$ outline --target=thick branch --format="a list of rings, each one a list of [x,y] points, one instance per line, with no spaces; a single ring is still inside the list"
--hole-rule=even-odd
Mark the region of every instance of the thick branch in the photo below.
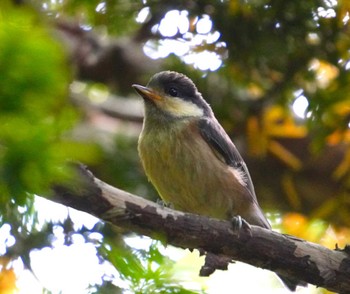
[[[55,187],[53,200],[94,215],[113,224],[156,239],[161,239],[169,244],[179,247],[191,249],[195,248],[216,254],[222,254],[230,257],[234,260],[241,261],[262,268],[272,270],[280,274],[304,281],[340,293],[350,293],[350,259],[348,250],[331,250],[317,244],[305,241],[288,235],[284,235],[255,226],[251,226],[251,229],[234,230],[230,222],[218,220],[192,214],[175,211],[111,186],[94,177],[89,171],[81,168],[80,172],[81,176],[77,189],[69,189],[62,187]]]

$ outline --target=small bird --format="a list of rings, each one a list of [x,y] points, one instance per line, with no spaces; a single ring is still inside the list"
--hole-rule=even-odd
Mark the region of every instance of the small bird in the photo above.
[[[250,224],[259,226],[268,229],[272,229],[259,206],[250,175],[246,165],[237,149],[215,117],[210,105],[205,101],[193,82],[185,75],[171,71],[164,71],[153,75],[146,87],[134,84],[133,87],[144,100],[145,113],[142,131],[139,138],[138,150],[144,170],[148,178],[155,187],[163,201],[171,204],[174,208],[179,210],[227,220],[239,215]],[[289,289],[294,291],[297,283],[283,276],[282,279]]]

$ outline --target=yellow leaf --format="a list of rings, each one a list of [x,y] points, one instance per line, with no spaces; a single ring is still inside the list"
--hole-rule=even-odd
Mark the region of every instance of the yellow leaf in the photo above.
[[[280,106],[272,106],[265,111],[263,119],[263,124],[265,131],[269,137],[293,138],[304,138],[307,134],[307,130],[305,126],[296,124],[291,116]]]
[[[247,125],[247,140],[248,144],[249,152],[252,156],[260,157],[265,155],[267,150],[267,138],[265,134],[261,128],[259,124],[258,118],[256,116],[252,116],[248,118]]]
[[[5,294],[12,294],[17,293],[16,280],[16,276],[12,267],[10,268],[9,269],[4,266],[3,266],[0,272],[0,293]]]
[[[290,205],[296,210],[300,210],[301,208],[301,201],[297,191],[295,187],[292,175],[289,173],[287,173],[282,176],[282,185],[285,192],[289,201]]]
[[[294,170],[300,170],[302,167],[302,163],[300,159],[293,154],[287,149],[279,143],[276,141],[271,140],[268,146],[268,150],[274,155],[288,166]]]
[[[285,231],[292,235],[299,237],[302,237],[305,230],[307,228],[308,222],[307,218],[301,214],[297,213],[289,213],[283,216],[282,225]]]
[[[341,162],[337,167],[333,173],[333,177],[336,179],[339,179],[344,176],[349,172],[350,168],[350,150],[347,150],[344,157]]]

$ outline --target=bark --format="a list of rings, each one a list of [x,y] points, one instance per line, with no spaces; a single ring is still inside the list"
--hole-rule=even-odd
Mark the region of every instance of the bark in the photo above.
[[[86,212],[112,224],[165,242],[174,246],[192,249],[196,248],[203,251],[224,256],[262,268],[272,270],[279,274],[319,286],[338,293],[350,293],[350,265],[349,248],[331,250],[320,245],[303,240],[289,235],[285,235],[255,226],[250,226],[244,223],[241,228],[235,229],[231,222],[219,220],[173,210],[111,186],[94,177],[92,173],[80,166],[79,178],[74,186],[67,187],[57,186],[53,188],[54,192],[52,200]],[[207,264],[204,266],[214,266],[211,264]],[[222,264],[216,267],[220,268]]]

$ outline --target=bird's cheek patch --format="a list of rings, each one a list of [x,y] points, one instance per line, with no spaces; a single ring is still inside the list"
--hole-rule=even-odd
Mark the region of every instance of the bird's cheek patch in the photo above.
[[[192,102],[187,101],[177,98],[172,97],[170,98],[166,98],[162,101],[161,101],[163,105],[163,108],[171,114],[178,117],[187,116],[189,116],[200,117],[204,115],[203,110]]]

